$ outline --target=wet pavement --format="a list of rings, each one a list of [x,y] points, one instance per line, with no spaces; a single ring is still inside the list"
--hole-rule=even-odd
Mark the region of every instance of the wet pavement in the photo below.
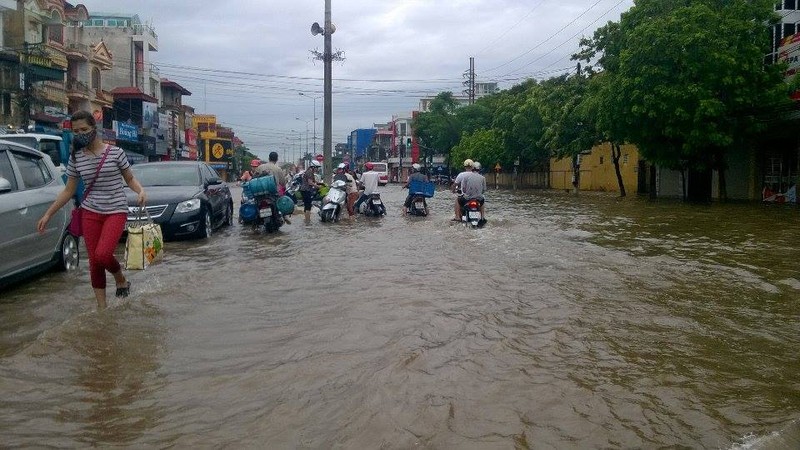
[[[336,223],[303,222],[301,213],[277,234],[265,235],[236,224],[207,240],[166,243],[165,259],[143,272],[131,272],[132,297],[111,300],[109,310],[96,312],[86,267],[72,274],[51,273],[0,294],[0,444],[4,447],[100,447],[439,448],[761,448],[765,441],[799,443],[800,393],[800,269],[800,212],[797,208],[748,204],[696,205],[587,193],[578,196],[552,191],[491,191],[487,201],[488,226],[477,231],[452,222],[452,195],[441,190],[430,203],[431,217],[403,217],[399,209],[405,194],[397,185],[384,188],[388,217]]]

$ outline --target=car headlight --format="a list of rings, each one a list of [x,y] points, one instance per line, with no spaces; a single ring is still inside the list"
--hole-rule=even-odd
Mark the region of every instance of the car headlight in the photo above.
[[[175,211],[178,213],[185,213],[193,211],[199,209],[201,204],[200,199],[191,199],[178,204]]]

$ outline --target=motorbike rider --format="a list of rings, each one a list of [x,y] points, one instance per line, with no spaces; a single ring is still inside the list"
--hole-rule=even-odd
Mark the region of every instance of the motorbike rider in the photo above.
[[[354,205],[358,197],[358,188],[357,183],[353,175],[350,173],[349,168],[346,163],[341,163],[337,166],[335,175],[333,177],[333,181],[340,180],[344,181],[346,185],[345,191],[347,195],[346,204],[349,218],[352,218],[355,214]]]
[[[466,159],[463,164],[465,170],[458,175],[453,183],[452,192],[461,191],[461,195],[457,196],[455,207],[456,216],[451,220],[456,221],[461,221],[462,213],[462,209],[467,200],[477,199],[481,207],[481,220],[484,219],[484,194],[486,190],[486,183],[485,178],[476,171],[474,167],[475,163],[470,159]]]
[[[252,173],[255,169],[261,165],[261,161],[257,159],[253,159],[252,161],[251,159],[250,165],[251,169],[249,170],[245,170],[242,174],[239,181],[246,182],[250,181],[253,177],[253,173]]]
[[[304,213],[306,223],[310,223],[310,213],[313,199],[317,192],[321,184],[317,180],[317,172],[321,166],[321,163],[315,160],[311,160],[308,169],[306,169],[302,176],[302,183],[300,189],[303,197]]]
[[[428,177],[421,173],[421,165],[417,163],[413,163],[411,167],[411,173],[402,188],[409,188],[411,182],[413,181],[428,182]],[[404,207],[403,213],[406,214],[408,209],[411,205],[413,194],[410,190],[404,203],[405,209]]]
[[[360,181],[363,187],[363,191],[361,195],[354,205],[354,210],[358,212],[361,204],[368,199],[371,194],[377,191],[380,174],[373,170],[374,166],[371,162],[367,162],[364,166],[367,171],[361,174],[359,181]]]
[[[257,177],[270,174],[274,176],[277,186],[279,195],[283,195],[285,193],[286,183],[286,177],[284,171],[277,165],[278,157],[278,153],[273,151],[269,155],[268,162],[259,165],[255,170],[253,176]]]

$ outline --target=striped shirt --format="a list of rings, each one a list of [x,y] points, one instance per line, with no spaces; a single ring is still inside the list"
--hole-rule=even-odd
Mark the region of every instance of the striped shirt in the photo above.
[[[130,164],[124,151],[118,147],[111,146],[108,155],[87,198],[82,203],[82,207],[99,214],[127,213],[127,200],[124,190],[125,182],[121,172],[129,168]],[[94,155],[85,151],[77,151],[74,159],[70,157],[67,165],[66,174],[70,177],[83,179],[85,188],[90,187],[102,157]]]

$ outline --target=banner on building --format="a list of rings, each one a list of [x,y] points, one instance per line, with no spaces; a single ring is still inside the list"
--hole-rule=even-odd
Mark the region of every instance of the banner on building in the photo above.
[[[212,162],[227,162],[229,157],[232,153],[232,143],[230,140],[210,139],[205,142],[207,142],[208,150],[207,161]]]
[[[158,126],[157,105],[156,103],[146,102],[142,102],[142,129],[150,129]]]
[[[113,126],[113,130],[116,134],[116,139],[122,141],[134,142],[138,142],[139,138],[138,129],[136,125],[117,121],[113,121],[112,126]]]

